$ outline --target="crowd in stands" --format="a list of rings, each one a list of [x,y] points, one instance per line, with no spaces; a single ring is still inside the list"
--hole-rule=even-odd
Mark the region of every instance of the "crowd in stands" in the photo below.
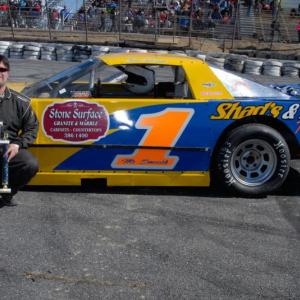
[[[51,28],[58,29],[60,24],[62,24],[66,19],[66,17],[69,13],[65,7],[51,8],[48,9],[48,13],[46,11],[46,7],[42,5],[42,1],[38,0],[16,0],[2,1],[0,0],[0,26],[11,26],[18,28],[47,28],[48,24],[47,18],[47,14],[48,14]]]
[[[235,21],[238,4],[246,6],[247,16],[255,14],[258,15],[265,11],[269,11],[273,18],[271,25],[271,32],[279,31],[276,17],[280,0],[167,0],[94,0],[86,1],[88,5],[80,8],[77,12],[72,15],[66,7],[47,8],[43,7],[40,0],[10,0],[8,1],[0,0],[0,26],[10,26],[28,28],[46,28],[50,25],[52,29],[64,29],[65,25],[71,25],[76,29],[83,30],[87,23],[88,29],[101,32],[117,32],[121,29],[124,32],[135,32],[139,33],[148,32],[171,32],[176,31],[189,32],[191,28],[194,31],[215,28],[218,24],[227,25],[233,25]],[[300,2],[299,6],[291,10],[290,16],[300,16]]]
[[[122,3],[121,19],[122,29],[129,32],[143,32],[155,27],[165,29],[178,28],[188,31],[191,25],[194,30],[214,27],[218,24],[233,24],[235,20],[235,14],[239,0],[123,0]],[[87,10],[87,18],[97,20],[98,27],[97,30],[104,31],[114,31],[118,30],[118,24],[117,20],[119,15],[118,1],[108,0],[93,0]],[[251,13],[260,14],[263,10],[271,12],[274,19],[278,8],[278,0],[244,0],[239,2],[247,8],[247,14],[249,17]],[[78,12],[80,21],[85,19],[84,9],[83,6]]]
[[[191,25],[196,29],[202,29],[206,27],[213,27],[217,23],[222,23],[227,24],[233,22],[234,11],[236,10],[237,0],[211,0],[207,1],[201,0],[159,0],[153,1],[140,0],[134,1],[130,0],[122,1],[121,20],[122,30],[129,32],[142,32],[146,30],[158,28],[169,29],[176,27],[188,31]],[[102,31],[118,31],[119,10],[118,2],[114,1],[97,0],[93,0],[87,10],[87,18],[92,19],[97,19],[98,26],[97,30]],[[85,17],[85,11],[83,6],[78,13],[79,19],[83,21]],[[190,22],[192,19],[192,24]]]
[[[11,0],[3,2],[0,5],[1,25],[10,25],[10,21],[14,27],[34,27],[38,26],[39,22],[42,21],[42,8],[41,1],[25,0]]]

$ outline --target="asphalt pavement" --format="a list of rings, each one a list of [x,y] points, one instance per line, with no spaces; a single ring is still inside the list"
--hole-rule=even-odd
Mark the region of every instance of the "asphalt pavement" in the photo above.
[[[276,194],[261,198],[238,198],[210,188],[106,188],[97,190],[77,188],[33,188],[17,193],[18,207],[0,207],[0,299],[24,300],[47,299],[192,299],[300,299],[300,163],[294,160],[292,169],[286,184]],[[12,63],[13,73],[19,78],[26,78],[26,71],[37,79],[41,72],[50,73],[64,67],[61,63],[17,61]]]

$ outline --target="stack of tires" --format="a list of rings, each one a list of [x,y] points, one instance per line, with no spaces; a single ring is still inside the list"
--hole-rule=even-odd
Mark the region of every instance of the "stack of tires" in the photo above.
[[[261,61],[250,60],[246,60],[244,66],[244,73],[252,75],[260,75],[261,73],[263,62]]]
[[[74,56],[74,60],[78,62],[80,62],[89,59],[92,53],[92,47],[90,46],[79,45],[75,45],[73,49]]]
[[[141,49],[133,48],[128,50],[130,51],[129,52],[143,53],[147,53],[149,51],[145,49]],[[171,51],[168,53],[175,53],[179,55],[188,56],[182,51]]]
[[[24,44],[18,44],[17,43],[13,44],[10,48],[10,58],[13,59],[21,59],[23,58],[23,54]]]
[[[128,53],[130,52],[129,49],[118,47],[110,47],[110,53]]]
[[[0,54],[5,56],[8,57],[9,55],[10,42],[3,41],[1,42],[0,43]]]
[[[155,49],[150,51],[152,52],[150,53],[164,54],[168,54],[168,51],[166,50],[159,50]],[[113,52],[112,49],[109,51]]]
[[[182,56],[187,56],[187,55],[184,51],[176,50],[172,50],[168,53],[177,55]],[[130,52],[136,52],[136,50],[132,49],[130,49]]]
[[[73,61],[73,45],[58,45],[56,46],[56,50],[57,60],[60,61]]]
[[[263,67],[263,75],[278,77],[281,76],[281,69],[283,64],[281,62],[273,60],[268,60],[264,62]]]
[[[196,55],[197,58],[203,61],[207,60],[206,59],[206,55],[201,53],[200,53]]]
[[[109,48],[108,47],[96,46],[92,46],[92,55],[95,57],[100,56],[106,54],[109,50]],[[103,50],[107,50],[108,51],[103,51]]]
[[[225,69],[237,72],[243,72],[245,60],[246,60],[246,57],[241,55],[230,55],[226,58],[224,66]]]
[[[24,49],[23,58],[32,60],[36,60],[40,59],[40,56],[41,44],[37,43],[29,43],[24,46]]]
[[[222,68],[224,68],[225,58],[221,57],[206,56],[206,59],[207,63],[218,68],[224,69]]]
[[[58,59],[56,57],[56,48],[54,46],[50,45],[43,45],[41,49],[41,58],[42,60],[46,60],[50,61]]]
[[[294,62],[290,61],[292,62],[285,62],[283,63],[282,72],[283,76],[294,77],[299,77],[299,75],[300,63]]]

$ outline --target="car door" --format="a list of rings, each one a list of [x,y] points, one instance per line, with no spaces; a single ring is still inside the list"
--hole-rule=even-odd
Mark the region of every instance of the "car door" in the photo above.
[[[114,71],[109,70],[105,73],[103,69],[91,68],[89,72],[85,72],[82,77],[66,78],[64,83],[58,83],[52,93],[54,97],[32,100],[41,124],[37,142],[32,151],[38,156],[41,166],[41,172],[68,172],[68,174],[79,172],[89,172],[93,173],[106,172],[107,176],[121,172],[155,172],[180,175],[184,173],[201,174],[208,171],[210,150],[209,146],[210,133],[208,123],[201,121],[206,118],[206,111],[207,101],[198,101],[195,97],[186,76],[184,69],[179,66],[153,65],[132,65],[128,66],[117,66]],[[186,177],[183,185],[189,185],[192,177]],[[164,72],[172,74],[171,78],[167,80]],[[201,185],[198,179],[195,184]],[[205,175],[206,185],[208,179]],[[168,185],[173,183],[168,181]]]

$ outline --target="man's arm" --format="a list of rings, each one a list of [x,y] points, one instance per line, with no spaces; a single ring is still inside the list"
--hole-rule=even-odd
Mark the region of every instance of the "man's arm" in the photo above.
[[[38,128],[38,120],[30,104],[29,102],[28,105],[24,113],[23,112],[22,123],[22,129],[21,133],[16,140],[11,143],[16,144],[20,146],[20,148],[26,148],[30,145],[33,144],[37,136]]]

